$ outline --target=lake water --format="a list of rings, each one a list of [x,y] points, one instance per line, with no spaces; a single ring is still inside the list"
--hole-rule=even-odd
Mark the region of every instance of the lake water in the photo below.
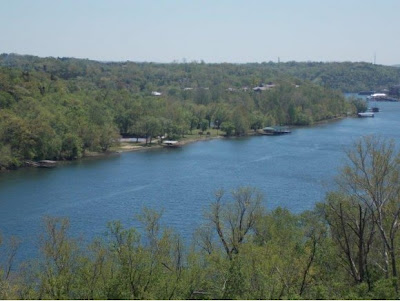
[[[215,190],[222,188],[228,192],[240,186],[252,186],[258,188],[265,196],[264,205],[270,209],[282,206],[296,212],[312,209],[315,203],[323,200],[326,192],[334,187],[333,180],[344,159],[343,148],[348,146],[356,139],[364,135],[376,134],[397,140],[400,136],[400,103],[377,103],[381,110],[374,118],[350,118],[311,127],[294,129],[291,135],[277,136],[259,136],[236,139],[219,139],[192,143],[180,149],[161,149],[144,152],[134,152],[98,159],[76,161],[54,169],[26,169],[0,174],[0,230],[5,236],[16,235],[23,241],[19,259],[35,255],[42,217],[47,215],[68,217],[71,222],[71,234],[88,238],[105,233],[107,221],[120,220],[126,225],[139,226],[133,219],[145,206],[164,210],[163,224],[171,227],[188,239],[203,220],[203,213],[213,199]]]

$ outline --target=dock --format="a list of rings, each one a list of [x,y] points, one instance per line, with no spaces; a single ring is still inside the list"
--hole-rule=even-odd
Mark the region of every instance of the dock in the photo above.
[[[358,113],[358,117],[363,118],[370,117],[374,117],[374,113],[372,112],[361,112],[363,113]]]
[[[260,133],[263,135],[282,135],[291,133],[291,131],[287,128],[289,127],[281,126],[275,126],[273,127],[266,127],[262,129],[264,131]]]
[[[162,146],[172,148],[176,148],[181,147],[181,143],[180,145],[179,141],[171,140],[165,140],[162,142]]]
[[[35,161],[27,160],[26,162],[25,160],[25,165],[30,167],[45,168],[51,168],[56,167],[57,163],[57,161],[49,160],[45,160]]]

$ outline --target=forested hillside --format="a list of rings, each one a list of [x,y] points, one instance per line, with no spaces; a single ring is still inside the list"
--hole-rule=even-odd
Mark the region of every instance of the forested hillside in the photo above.
[[[336,63],[308,62],[308,63],[289,62],[277,65],[278,70],[304,80],[309,80],[317,84],[334,89],[338,89],[344,92],[357,92],[365,90],[373,90],[377,91],[385,89],[393,85],[398,85],[400,82],[400,69],[395,67],[379,65],[375,65],[370,63],[360,62],[354,63],[350,62]]]
[[[279,75],[289,75],[304,80],[308,80],[331,89],[338,89],[344,92],[358,92],[362,90],[374,90],[385,89],[392,85],[400,84],[400,70],[397,65],[393,66],[378,65],[364,62],[296,62],[276,63],[272,62],[239,64],[222,63],[218,64],[207,64],[200,62],[173,63],[169,64],[124,62],[116,63],[104,63],[82,59],[64,58],[41,58],[33,56],[24,56],[13,54],[1,54],[0,59],[0,66],[15,67],[25,70],[44,70],[65,79],[75,78],[81,76],[99,79],[99,73],[107,72],[119,77],[119,85],[134,84],[138,85],[140,90],[162,87],[168,88],[171,84],[182,87],[188,84],[195,84],[205,87],[223,83],[223,88],[228,87],[256,86],[260,82],[275,78]]]
[[[143,137],[167,136],[174,139],[181,137],[197,129],[206,130],[211,127],[221,128],[229,135],[245,135],[250,129],[257,130],[264,126],[280,124],[291,125],[307,125],[314,122],[344,115],[356,108],[346,102],[340,92],[307,81],[303,81],[281,71],[279,65],[261,64],[215,64],[193,63],[171,64],[137,63],[104,63],[82,59],[64,58],[43,58],[2,54],[0,60],[0,168],[18,167],[26,160],[54,159],[58,160],[80,158],[86,151],[104,151],[117,142],[120,135]],[[259,91],[252,90],[256,85],[260,87]]]

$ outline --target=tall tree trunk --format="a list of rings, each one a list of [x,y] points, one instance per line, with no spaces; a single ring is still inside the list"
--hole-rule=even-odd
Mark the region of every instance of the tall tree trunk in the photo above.
[[[365,219],[363,218],[362,209],[361,205],[359,205],[359,219],[360,223],[358,228],[359,230],[358,236],[359,240],[359,258],[358,263],[359,277],[359,281],[362,282],[364,281],[365,270],[363,269],[365,268],[364,261],[365,263],[364,254],[364,235]]]
[[[384,241],[383,243],[383,252],[384,264],[385,274],[385,278],[388,279],[389,277],[389,259],[387,249],[387,247]]]
[[[391,238],[391,247],[390,252],[391,260],[392,274],[393,279],[394,277],[395,284],[394,282],[396,293],[397,295],[399,291],[398,283],[397,274],[397,268],[395,252],[394,247],[394,240],[395,239]]]
[[[307,266],[303,274],[303,277],[301,286],[299,294],[300,296],[303,294],[306,284],[306,279],[312,264],[314,260],[316,251],[317,239],[316,237],[313,237],[313,245],[312,252],[309,259]]]

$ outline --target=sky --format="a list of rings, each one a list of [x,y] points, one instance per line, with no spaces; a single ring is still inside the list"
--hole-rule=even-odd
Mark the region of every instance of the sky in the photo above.
[[[12,53],[36,55],[42,57],[73,57],[109,61],[162,62],[204,61],[208,63],[229,62],[233,63],[291,61],[357,61],[374,62],[385,65],[400,64],[400,0],[228,0],[61,0],[0,0],[0,53]]]

